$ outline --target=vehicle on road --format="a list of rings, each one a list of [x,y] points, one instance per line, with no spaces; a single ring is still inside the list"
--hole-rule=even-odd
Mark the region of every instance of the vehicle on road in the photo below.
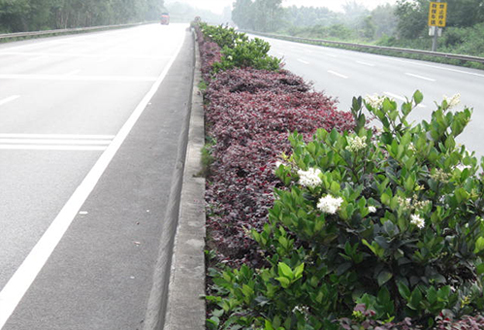
[[[161,25],[169,25],[170,17],[169,18],[169,13],[166,12],[161,14]]]

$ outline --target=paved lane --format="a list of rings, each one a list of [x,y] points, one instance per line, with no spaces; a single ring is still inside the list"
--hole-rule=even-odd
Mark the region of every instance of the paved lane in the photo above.
[[[186,36],[186,26],[173,24],[167,27],[156,24],[128,29],[28,41],[0,45],[0,201],[0,322],[0,330],[10,315],[12,291],[16,295],[20,291],[17,286],[10,290],[13,277],[19,280],[15,283],[22,283],[22,276],[14,275],[74,193],[81,185],[94,166],[104,157],[108,166],[109,158],[104,155],[109,152],[112,159],[119,147],[113,148],[113,144],[121,144],[129,131],[126,121],[133,120],[133,112],[144,110],[140,104],[155,84],[160,84],[169,67],[175,59]],[[30,277],[32,268],[27,268]],[[126,135],[120,140],[120,134]]]
[[[484,125],[484,95],[482,91],[484,87],[484,71],[434,63],[364,53],[295,43],[267,38],[263,38],[271,43],[271,54],[284,59],[287,69],[314,83],[314,88],[338,99],[338,109],[343,110],[349,110],[353,96],[363,96],[376,94],[389,96],[399,103],[407,97],[411,97],[418,88],[424,95],[424,102],[413,113],[411,119],[415,120],[428,119],[431,111],[435,108],[435,101],[441,102],[444,95],[451,96],[457,93],[461,93],[461,104],[460,109],[464,105],[474,108],[473,119],[465,132],[460,138],[460,142],[465,144],[469,149],[474,150],[478,156],[484,156],[484,146],[480,142],[484,137],[484,130],[480,128]]]

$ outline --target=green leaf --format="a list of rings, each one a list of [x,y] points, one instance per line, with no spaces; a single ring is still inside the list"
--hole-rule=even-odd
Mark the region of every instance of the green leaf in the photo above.
[[[403,282],[399,281],[397,284],[400,295],[406,300],[408,300],[411,294],[411,292],[407,285],[406,286]]]
[[[480,237],[476,240],[474,253],[478,253],[484,250],[484,237]],[[483,265],[482,263],[481,265]]]
[[[284,288],[288,288],[290,284],[290,280],[288,278],[284,277],[277,277],[276,280],[280,282],[281,286]]]
[[[408,307],[414,310],[419,310],[420,308],[420,304],[422,300],[422,294],[419,288],[417,287],[412,293],[409,300],[407,304]]]
[[[420,104],[423,100],[423,95],[418,89],[413,95],[413,99],[416,105]]]
[[[294,277],[294,275],[291,268],[289,266],[282,262],[281,261],[278,265],[278,273],[280,277],[284,277],[292,280]]]
[[[378,284],[380,287],[384,285],[387,282],[393,277],[393,274],[387,270],[382,270],[377,277]]]

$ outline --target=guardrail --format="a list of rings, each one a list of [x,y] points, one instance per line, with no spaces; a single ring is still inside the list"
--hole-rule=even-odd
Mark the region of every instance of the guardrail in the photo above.
[[[80,28],[60,29],[39,31],[23,32],[14,33],[0,34],[0,39],[4,39],[25,37],[46,35],[55,34],[60,34],[90,31],[95,30],[99,30],[112,29],[126,27],[141,25],[147,23],[129,23],[131,24],[109,25],[104,26],[84,27]]]
[[[301,38],[281,35],[264,33],[259,32],[249,31],[240,30],[240,31],[256,35],[280,39],[291,41],[300,42],[323,45],[327,44],[328,45],[343,46],[348,47],[368,49],[373,49],[383,51],[387,51],[423,55],[465,61],[477,62],[484,64],[484,58],[482,57],[464,55],[444,53],[420,50],[402,48],[377,46],[357,44],[324,40],[316,39]]]

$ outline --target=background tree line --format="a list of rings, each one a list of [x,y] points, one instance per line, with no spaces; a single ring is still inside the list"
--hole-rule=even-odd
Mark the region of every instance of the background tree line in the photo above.
[[[161,13],[164,9],[164,0],[0,0],[0,32],[16,32],[40,30],[95,26],[100,25],[120,24],[134,22],[158,20]]]
[[[397,0],[395,5],[381,5],[372,10],[368,10],[365,6],[355,1],[347,1],[343,6],[343,12],[335,12],[323,7],[282,7],[282,0],[236,0],[232,13],[232,19],[239,28],[244,29],[267,32],[275,32],[302,37],[339,40],[352,40],[391,46],[427,49],[431,48],[431,38],[428,34],[428,14],[430,0]],[[464,54],[479,55],[484,55],[484,0],[448,0],[447,24],[439,43],[439,51],[455,52]]]

